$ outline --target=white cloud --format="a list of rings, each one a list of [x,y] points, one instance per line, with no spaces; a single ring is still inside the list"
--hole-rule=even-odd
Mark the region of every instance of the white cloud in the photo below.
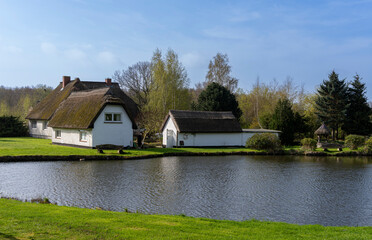
[[[185,65],[185,67],[190,68],[200,65],[202,58],[199,53],[195,52],[188,52],[190,53],[183,54],[180,58],[183,65]]]
[[[114,54],[109,51],[101,51],[100,53],[99,51],[97,58],[100,63],[107,64],[112,64],[116,62],[117,62],[117,58]]]
[[[65,56],[73,60],[82,60],[86,58],[86,53],[81,50],[77,48],[73,48],[71,49],[70,49],[66,51],[65,52]]]
[[[7,46],[3,49],[6,51],[10,53],[16,54],[21,53],[23,52],[22,48],[12,45],[8,46]]]
[[[57,51],[57,49],[54,44],[53,44],[49,42],[42,42],[40,47],[41,47],[42,52],[46,54],[55,54]]]

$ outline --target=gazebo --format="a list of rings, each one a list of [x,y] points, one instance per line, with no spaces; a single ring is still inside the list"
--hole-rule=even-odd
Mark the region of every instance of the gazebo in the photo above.
[[[318,147],[321,147],[322,146],[321,141],[322,136],[325,136],[326,140],[327,138],[331,133],[327,126],[323,123],[322,124],[314,133],[318,136]]]

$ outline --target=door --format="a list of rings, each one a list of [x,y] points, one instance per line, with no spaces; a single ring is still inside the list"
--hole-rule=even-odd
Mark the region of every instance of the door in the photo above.
[[[167,140],[166,147],[169,148],[173,148],[174,144],[175,144],[174,137],[174,132],[173,130],[169,130],[168,128],[167,133]]]

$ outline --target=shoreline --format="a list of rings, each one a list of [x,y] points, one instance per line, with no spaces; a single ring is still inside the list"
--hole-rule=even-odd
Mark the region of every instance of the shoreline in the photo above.
[[[222,152],[169,152],[157,154],[148,154],[132,156],[108,155],[103,154],[101,155],[31,155],[9,156],[0,156],[0,162],[23,162],[46,161],[85,161],[108,160],[135,160],[148,159],[160,157],[181,156],[227,156],[231,155],[252,156],[258,155],[263,156],[280,156],[286,155],[297,156],[320,157],[367,157],[372,156],[372,154],[367,154],[353,151],[332,153],[324,152],[305,152],[286,150],[288,151],[270,152],[244,151]]]

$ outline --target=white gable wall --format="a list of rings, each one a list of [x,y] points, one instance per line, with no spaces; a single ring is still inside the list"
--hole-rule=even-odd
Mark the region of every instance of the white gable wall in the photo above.
[[[172,118],[170,117],[169,117],[165,125],[164,124],[164,129],[162,133],[163,138],[162,143],[165,146],[167,146],[167,137],[168,131],[166,130],[173,131],[173,135],[171,139],[168,140],[173,141],[175,147],[177,144],[178,132],[176,127],[174,123]]]
[[[46,129],[43,129],[43,124],[48,122],[44,120],[29,120],[29,130],[30,136],[38,138],[42,138],[51,139],[52,137],[52,133],[53,131],[51,127],[47,127]],[[36,128],[32,128],[31,121],[35,121],[36,123]]]
[[[119,105],[107,105],[97,118],[94,124],[94,127],[92,131],[92,146],[95,147],[102,144],[111,144],[124,146],[128,146],[133,147],[133,133],[132,122],[123,107]],[[105,122],[105,113],[121,113],[121,123]]]

